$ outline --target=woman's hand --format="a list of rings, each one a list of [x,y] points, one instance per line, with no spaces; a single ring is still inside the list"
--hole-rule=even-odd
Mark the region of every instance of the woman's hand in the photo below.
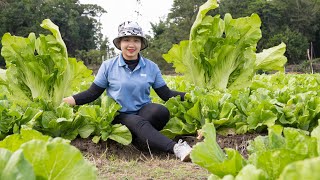
[[[71,96],[64,98],[63,101],[64,102],[72,106],[76,105],[75,99]]]

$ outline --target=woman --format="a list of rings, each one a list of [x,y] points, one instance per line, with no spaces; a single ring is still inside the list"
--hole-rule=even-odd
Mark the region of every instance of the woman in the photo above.
[[[185,93],[170,90],[167,86],[157,65],[153,62],[141,56],[139,52],[148,47],[148,42],[143,33],[142,28],[135,22],[127,21],[119,25],[118,30],[118,36],[113,41],[116,48],[121,50],[121,54],[108,60],[104,61],[99,69],[94,81],[88,90],[63,99],[67,103],[71,105],[82,105],[94,101],[106,90],[108,96],[112,98],[122,106],[113,122],[122,124],[127,126],[137,141],[147,143],[151,148],[155,148],[162,151],[174,153],[181,161],[190,161],[189,155],[191,151],[191,147],[187,143],[180,140],[176,142],[168,138],[159,132],[166,124],[169,120],[170,114],[168,110],[165,106],[151,102],[150,93],[150,87],[152,87],[160,98],[166,101],[170,98],[179,95],[183,101]]]

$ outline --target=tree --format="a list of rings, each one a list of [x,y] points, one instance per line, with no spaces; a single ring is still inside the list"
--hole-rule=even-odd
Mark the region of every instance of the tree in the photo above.
[[[281,12],[282,17],[283,21],[281,22],[285,22],[289,27],[293,28],[299,32],[306,35],[309,40],[314,40],[316,30],[320,27],[317,27],[317,23],[319,19],[320,1],[318,0],[274,0],[273,2],[276,7],[278,7]]]
[[[320,0],[274,0],[275,6],[279,7],[280,6],[284,7],[284,11],[282,11],[282,16],[285,23],[289,26],[291,30],[295,30],[303,35],[307,38],[307,44],[304,50],[304,54],[306,58],[307,53],[307,49],[311,49],[310,44],[314,45],[313,49],[315,49],[314,55],[320,56],[320,40],[319,36],[320,30],[320,21],[319,23],[320,15]]]
[[[107,37],[106,37],[102,43],[101,44],[100,49],[101,55],[103,58],[104,59],[108,59],[115,56],[116,55],[115,50],[112,46],[112,48],[109,46],[111,46],[109,41]]]

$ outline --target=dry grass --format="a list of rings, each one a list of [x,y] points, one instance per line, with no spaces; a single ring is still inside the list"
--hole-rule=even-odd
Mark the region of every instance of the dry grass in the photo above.
[[[96,159],[96,157],[87,157],[92,162],[98,167],[99,179],[149,179],[147,180],[156,179],[179,179],[183,180],[188,179],[207,179],[209,174],[207,171],[192,163],[188,163],[180,162],[179,160],[168,157],[167,159],[164,159],[156,157],[152,159],[147,159],[144,157],[138,159],[132,160],[121,159],[121,158],[110,155],[111,156],[100,159]]]

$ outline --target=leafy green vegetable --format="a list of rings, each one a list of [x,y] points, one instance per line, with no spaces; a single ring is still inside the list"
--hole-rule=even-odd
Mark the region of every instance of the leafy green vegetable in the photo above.
[[[1,79],[4,80],[6,79],[6,70],[0,68],[0,81]]]
[[[284,168],[284,169],[280,175],[279,180],[300,180],[302,179],[315,180],[319,179],[320,175],[320,157],[316,157],[316,158],[307,159],[300,161],[295,162],[290,164]]]
[[[43,134],[35,130],[29,129],[21,129],[20,133],[7,136],[4,140],[0,141],[0,146],[1,148],[5,148],[13,152],[18,150],[22,144],[32,140],[39,140],[48,141],[52,139],[50,136],[43,135]],[[67,141],[66,141],[64,142],[69,142]]]
[[[30,180],[35,180],[36,178],[35,174],[34,173],[32,165],[26,160],[21,149],[13,153],[5,149],[1,148],[0,149],[0,179],[17,179],[21,180],[25,179]]]
[[[196,131],[200,126],[200,122],[202,118],[200,112],[200,108],[199,104],[194,104],[193,102],[189,102],[188,100],[181,102],[180,98],[178,95],[177,97],[171,98],[167,101],[165,105],[170,111],[171,117],[172,117],[166,125],[161,132],[165,135],[170,138],[174,138],[177,135],[194,134]]]
[[[247,164],[246,160],[242,157],[238,151],[231,149],[227,148],[225,149],[226,155],[216,141],[216,133],[214,125],[211,123],[206,123],[201,130],[204,136],[204,141],[196,144],[193,148],[191,155],[192,162],[197,164],[206,169],[210,172],[220,177],[230,174],[236,176],[240,170]]]
[[[257,169],[254,165],[250,164],[249,164],[244,167],[243,167],[236,177],[235,177],[231,175],[227,175],[223,177],[222,180],[263,180],[267,180],[268,178],[267,174],[262,170],[261,169]],[[208,177],[208,180],[221,180],[222,179],[213,174]]]
[[[28,107],[27,109],[22,108],[16,104],[12,104],[9,100],[0,100],[0,139],[2,139],[6,136],[13,133],[17,132],[19,130],[20,126],[40,116],[42,112],[41,110],[36,109],[32,107]]]
[[[265,137],[259,136],[255,140],[251,142],[247,149],[250,154],[249,157],[249,162],[259,168],[265,171],[271,179],[277,178],[281,173],[285,167],[291,163],[309,158],[318,157],[317,142],[316,138],[308,136],[308,132],[292,128],[283,128],[280,126],[274,126],[269,128],[269,135]]]
[[[86,124],[79,129],[79,133],[81,137],[86,138],[90,135],[94,136],[93,142],[98,143],[101,138],[104,142],[109,138],[122,144],[127,145],[131,143],[132,137],[131,133],[127,127],[123,125],[119,124],[112,124],[113,120],[117,114],[119,109],[120,109],[120,105],[113,100],[109,97],[102,95],[101,105],[83,105],[79,107],[77,114],[77,119],[82,119],[80,120]]]
[[[30,33],[27,38],[17,36],[13,36],[9,33],[4,34],[2,38],[2,45],[1,54],[5,59],[7,67],[6,76],[7,77],[6,81],[11,93],[10,97],[12,101],[25,106],[29,105],[32,102],[41,99],[47,102],[48,106],[52,109],[59,106],[61,104],[63,97],[72,93],[72,88],[71,84],[82,81],[88,76],[92,79],[91,73],[92,71],[88,69],[81,63],[76,62],[76,60],[68,57],[67,48],[61,37],[58,26],[52,23],[49,19],[45,19],[40,26],[52,32],[52,35],[43,35],[41,34],[37,39],[34,33]]]
[[[127,145],[131,143],[132,139],[132,135],[128,128],[126,126],[119,124],[115,124],[110,128],[112,128],[111,132],[107,138],[110,138],[111,139],[115,141],[124,145]],[[107,139],[106,138],[102,138],[105,139]]]
[[[311,133],[311,137],[313,137],[317,139],[317,146],[319,156],[320,154],[320,120],[318,120],[318,126],[313,129]]]
[[[39,140],[32,140],[23,144],[21,147],[26,159],[32,164],[35,173],[38,179],[68,179],[71,177],[75,179],[84,180],[93,179],[97,179],[96,174],[96,168],[92,165],[87,162],[83,157],[80,151],[75,147],[68,144],[59,142],[51,141],[47,142]]]
[[[2,141],[0,143],[0,147],[8,148],[6,149],[0,148],[0,178],[5,179],[70,179],[70,178],[87,180],[88,179],[96,179],[96,168],[84,159],[80,151],[75,147],[69,144],[70,141],[65,140],[61,138],[53,138],[41,134],[41,133],[31,129],[22,129],[20,134],[16,134],[8,136]],[[14,152],[12,155],[10,151]]]
[[[196,86],[219,90],[232,89],[238,89],[249,86],[255,73],[260,69],[268,71],[271,70],[283,70],[283,66],[287,60],[283,55],[285,51],[285,44],[282,43],[279,45],[263,51],[263,52],[256,54],[256,46],[261,37],[261,32],[260,28],[261,24],[260,18],[257,14],[253,14],[249,17],[235,19],[229,14],[225,14],[223,21],[219,15],[213,16],[205,16],[207,12],[218,7],[217,0],[209,0],[201,6],[196,19],[191,29],[189,40],[180,41],[179,45],[176,44],[162,57],[168,62],[174,65],[176,72],[184,74],[186,80],[192,81]]]
[[[77,112],[73,112],[77,110],[70,107],[62,102],[62,98],[80,90],[85,82],[93,81],[92,71],[87,68],[82,62],[77,62],[76,58],[69,58],[67,51],[66,46],[61,37],[58,26],[52,23],[49,19],[45,19],[40,26],[48,30],[53,34],[46,35],[40,34],[38,38],[31,32],[27,38],[16,36],[12,36],[8,32],[3,36],[2,41],[3,46],[1,50],[1,55],[5,58],[7,66],[6,75],[6,80],[1,80],[0,84],[5,84],[9,91],[8,96],[10,103],[19,105],[25,114],[16,112],[12,121],[7,118],[11,113],[7,112],[7,108],[3,108],[3,112],[6,116],[6,123],[0,123],[0,131],[1,129],[1,124],[6,131],[0,135],[9,133],[14,126],[17,132],[22,124],[26,124],[30,127],[54,137],[61,137],[72,140],[76,138],[79,133],[83,137],[88,137],[93,131],[95,135],[101,135],[105,141],[114,130],[115,134],[111,137],[125,143],[131,142],[131,135],[121,127],[116,126],[107,130],[105,128],[111,126],[111,123],[118,109],[110,103],[112,111],[103,111],[103,118],[107,117],[108,121],[100,121],[103,127],[94,126],[87,124]],[[120,138],[121,131],[127,141]],[[101,103],[102,109],[106,107]]]

